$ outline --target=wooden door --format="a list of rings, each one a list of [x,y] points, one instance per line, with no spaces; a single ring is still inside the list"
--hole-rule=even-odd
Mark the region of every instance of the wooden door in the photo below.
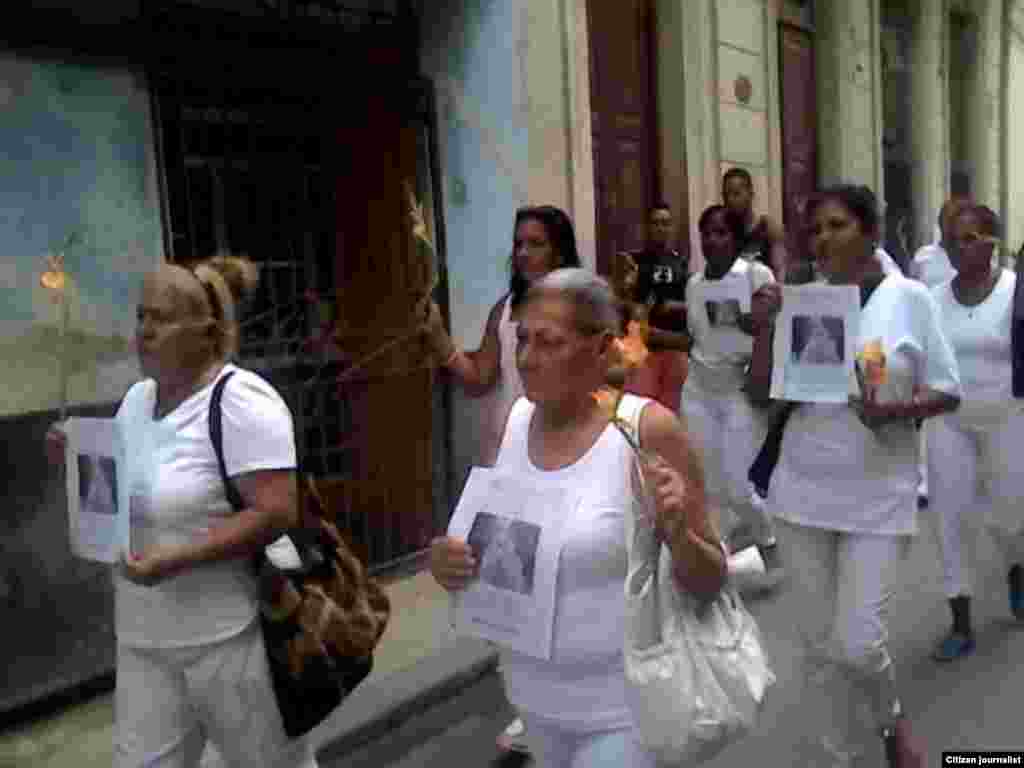
[[[656,114],[654,102],[653,12],[651,0],[590,0],[587,4],[590,59],[591,99],[597,230],[597,270],[605,275],[610,273],[616,252],[641,247],[645,242],[647,212],[657,193]]]
[[[354,420],[357,459],[344,490],[346,513],[362,517],[372,563],[415,552],[427,546],[433,534],[432,453],[433,376],[422,340],[405,338],[421,319],[413,316],[415,298],[427,284],[427,270],[412,236],[405,187],[417,174],[417,127],[408,120],[394,92],[402,92],[399,86],[369,92],[344,114],[345,123],[337,131],[337,283],[339,314],[338,345],[349,359],[358,361],[390,344],[387,351],[367,362],[355,380],[344,384]]]
[[[805,208],[807,200],[814,194],[817,184],[816,84],[815,80],[813,38],[810,33],[798,27],[784,24],[780,26],[780,45],[783,182],[784,208],[784,224],[787,234],[787,247],[791,259],[806,259],[810,257],[805,229]]]

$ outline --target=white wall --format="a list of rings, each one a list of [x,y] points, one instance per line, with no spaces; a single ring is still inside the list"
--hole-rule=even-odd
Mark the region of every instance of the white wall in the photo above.
[[[441,0],[422,3],[422,70],[436,85],[448,283],[453,341],[462,348],[475,349],[480,345],[489,310],[507,290],[515,208],[528,203],[530,103],[526,93],[528,15],[522,5],[501,0]],[[481,409],[454,387],[453,468],[460,485],[466,471],[477,456]]]

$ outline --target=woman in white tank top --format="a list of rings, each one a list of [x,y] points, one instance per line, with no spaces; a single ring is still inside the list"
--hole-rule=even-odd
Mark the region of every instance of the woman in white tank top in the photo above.
[[[630,446],[591,396],[605,381],[614,353],[611,341],[621,333],[622,319],[614,294],[605,280],[583,269],[564,269],[547,275],[530,288],[517,331],[518,366],[526,396],[514,402],[504,433],[496,466],[522,480],[523,487],[569,489],[574,500],[567,505],[556,561],[555,605],[552,658],[545,661],[502,650],[501,669],[508,695],[525,720],[528,744],[539,768],[655,767],[655,760],[639,745],[626,699],[622,650],[626,620],[624,584],[627,568],[627,532],[638,526],[655,525],[671,549],[679,586],[702,597],[717,594],[726,576],[724,552],[707,517],[699,463],[679,420],[667,408],[645,398],[625,395],[619,415],[639,422],[640,444],[665,459],[646,474],[658,509],[655,521],[642,520],[632,473],[636,460]],[[439,584],[451,591],[461,590],[480,576],[480,554],[463,541],[445,537],[433,542],[430,567]]]
[[[516,212],[509,293],[495,304],[490,312],[481,346],[473,353],[457,349],[447,333],[437,305],[432,304],[428,338],[435,352],[468,396],[482,398],[483,420],[478,463],[485,467],[494,463],[502,429],[512,404],[523,392],[515,364],[516,322],[519,308],[529,285],[556,268],[581,266],[571,219],[561,210],[552,206],[523,207]]]
[[[516,317],[528,286],[554,269],[562,267],[572,268],[581,266],[573,226],[568,216],[561,210],[552,206],[523,207],[516,212],[513,249],[510,259],[511,275],[509,292],[492,307],[481,345],[475,352],[458,351],[447,334],[438,306],[432,303],[428,337],[434,351],[468,396],[480,398],[481,426],[476,464],[488,467],[495,462],[502,430],[513,403],[524,393],[516,366]],[[508,727],[498,743],[504,749],[523,749],[523,724],[517,720]]]

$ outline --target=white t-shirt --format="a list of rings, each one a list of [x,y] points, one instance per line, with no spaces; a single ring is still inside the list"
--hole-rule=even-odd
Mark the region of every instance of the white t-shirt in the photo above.
[[[1012,412],[1021,411],[1021,403],[1012,397],[1012,365],[1011,328],[1016,275],[1004,268],[991,295],[979,305],[967,308],[955,298],[950,280],[932,290],[938,305],[944,331],[954,350],[962,379],[963,397],[960,407],[950,417],[966,426],[977,428],[988,428],[1003,425]]]
[[[753,348],[753,338],[730,322],[722,323],[719,317],[712,319],[705,299],[707,287],[721,281],[710,281],[702,271],[691,276],[686,289],[688,328],[693,344],[690,352],[691,372],[695,384],[700,383],[702,388],[717,391],[736,391],[744,385],[744,368],[749,364]],[[738,258],[730,270],[719,280],[743,280],[749,287],[751,296],[764,285],[775,282],[771,269],[760,263]],[[716,313],[723,312],[720,306]]]
[[[800,525],[850,532],[899,535],[916,533],[918,470],[918,439],[913,423],[894,423],[873,432],[863,425],[853,409],[845,404],[800,404],[785,427],[779,461],[773,476],[768,502],[772,515]],[[887,380],[878,394],[881,401],[910,401],[915,390],[925,388],[960,396],[960,379],[953,350],[942,331],[938,308],[925,286],[899,275],[889,275],[881,282],[862,311],[856,350],[875,339],[880,339],[886,356]],[[860,394],[855,376],[851,375],[850,395]]]
[[[911,268],[913,277],[931,288],[936,287],[956,276],[956,272],[952,265],[947,252],[939,243],[933,243],[920,248],[914,256]]]
[[[902,274],[902,272],[892,257],[882,248],[878,247],[875,251],[875,256],[881,264],[883,273],[887,275],[894,274]]]
[[[626,618],[624,585],[628,567],[627,516],[639,514],[631,472],[635,459],[628,444],[615,427],[609,425],[586,454],[573,465],[556,471],[543,471],[534,465],[528,456],[528,432],[536,407],[523,397],[512,408],[499,455],[498,466],[521,477],[532,487],[570,488],[582,501],[565,524],[557,575],[552,660],[546,661],[504,650],[500,659],[508,697],[515,708],[562,724],[574,730],[589,731],[627,727],[633,723],[625,692],[623,654]],[[651,400],[625,394],[619,413],[640,412]]]
[[[174,545],[203,538],[212,527],[237,513],[227,500],[209,433],[208,414],[214,383],[197,392],[160,420],[154,420],[156,382],[146,379],[130,388],[117,414],[125,439],[131,495],[132,549],[138,553],[152,546]],[[216,642],[240,633],[258,616],[257,583],[247,559],[200,565],[154,587],[137,586],[116,574],[116,631],[119,642],[136,647],[181,647]],[[296,468],[296,453],[292,418],[286,403],[268,382],[253,373],[228,364],[221,375],[235,373],[224,389],[222,401],[223,447],[227,473],[233,477],[252,471]]]

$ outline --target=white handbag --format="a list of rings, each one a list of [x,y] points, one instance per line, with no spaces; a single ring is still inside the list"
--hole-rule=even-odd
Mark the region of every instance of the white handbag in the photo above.
[[[642,744],[665,766],[692,766],[712,758],[755,728],[769,688],[776,680],[761,645],[759,629],[734,588],[727,584],[713,601],[703,604],[676,586],[669,549],[660,542],[652,526],[640,521],[635,514],[628,527],[629,568],[625,586],[627,619],[624,654],[627,695]],[[623,418],[638,439],[639,407],[631,402]],[[653,513],[653,502],[641,486],[639,510]],[[638,468],[634,478],[643,483]]]

